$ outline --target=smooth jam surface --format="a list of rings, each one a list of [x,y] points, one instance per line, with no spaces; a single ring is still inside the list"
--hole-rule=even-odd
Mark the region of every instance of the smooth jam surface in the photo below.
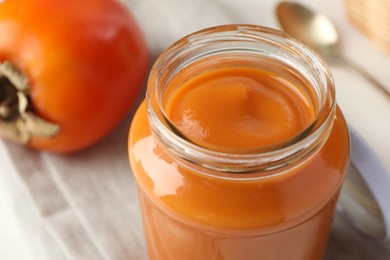
[[[203,73],[185,82],[167,102],[166,113],[176,127],[188,138],[200,145],[208,148],[222,150],[226,148],[253,148],[279,144],[292,138],[307,128],[314,119],[315,115],[313,105],[304,94],[287,80],[277,75],[259,69],[247,67],[229,67],[214,70]]]

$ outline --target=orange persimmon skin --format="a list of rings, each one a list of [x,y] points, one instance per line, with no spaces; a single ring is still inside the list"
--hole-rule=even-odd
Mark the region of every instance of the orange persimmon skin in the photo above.
[[[28,145],[37,149],[58,152],[70,152],[82,149],[96,142],[113,130],[134,105],[142,87],[147,72],[148,58],[147,46],[138,25],[126,8],[119,1],[111,0],[55,1],[49,0],[5,0],[0,2],[0,61],[9,60],[20,69],[29,80],[31,102],[35,113],[41,117],[60,126],[60,132],[51,138],[32,136]]]

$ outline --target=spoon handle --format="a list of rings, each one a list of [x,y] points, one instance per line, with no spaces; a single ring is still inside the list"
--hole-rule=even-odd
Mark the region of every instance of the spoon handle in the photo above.
[[[349,70],[354,71],[362,77],[364,78],[364,81],[372,87],[375,88],[381,92],[388,98],[390,99],[390,89],[388,89],[381,84],[370,74],[359,65],[351,60],[347,58],[340,56],[339,56],[333,60],[330,60],[331,65],[333,62],[334,64],[339,63],[339,67],[340,66],[348,67]]]
[[[390,140],[389,136],[390,130],[390,95],[387,90],[365,72],[347,61],[336,62],[328,61],[334,77],[336,89],[336,99],[344,114],[348,123],[353,126],[374,150],[384,163],[387,169],[390,170]]]

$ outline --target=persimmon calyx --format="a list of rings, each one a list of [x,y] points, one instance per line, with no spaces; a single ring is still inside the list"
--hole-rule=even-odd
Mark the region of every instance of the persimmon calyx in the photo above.
[[[32,135],[40,136],[49,138],[52,137],[58,133],[60,129],[59,125],[48,121],[40,117],[34,113],[29,96],[30,86],[27,78],[18,68],[8,61],[0,62],[0,136],[26,145],[29,141]]]

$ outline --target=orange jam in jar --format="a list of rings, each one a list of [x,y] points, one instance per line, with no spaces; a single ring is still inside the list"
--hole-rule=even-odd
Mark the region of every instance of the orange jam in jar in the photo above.
[[[150,259],[166,260],[179,259],[222,259],[231,260],[250,259],[284,260],[321,259],[324,253],[340,189],[345,176],[349,151],[348,131],[343,117],[335,102],[333,81],[325,62],[305,45],[276,30],[251,25],[230,25],[207,29],[187,36],[170,47],[158,58],[150,74],[146,99],[139,108],[133,120],[129,135],[129,156],[132,169],[137,182],[149,255]]]

